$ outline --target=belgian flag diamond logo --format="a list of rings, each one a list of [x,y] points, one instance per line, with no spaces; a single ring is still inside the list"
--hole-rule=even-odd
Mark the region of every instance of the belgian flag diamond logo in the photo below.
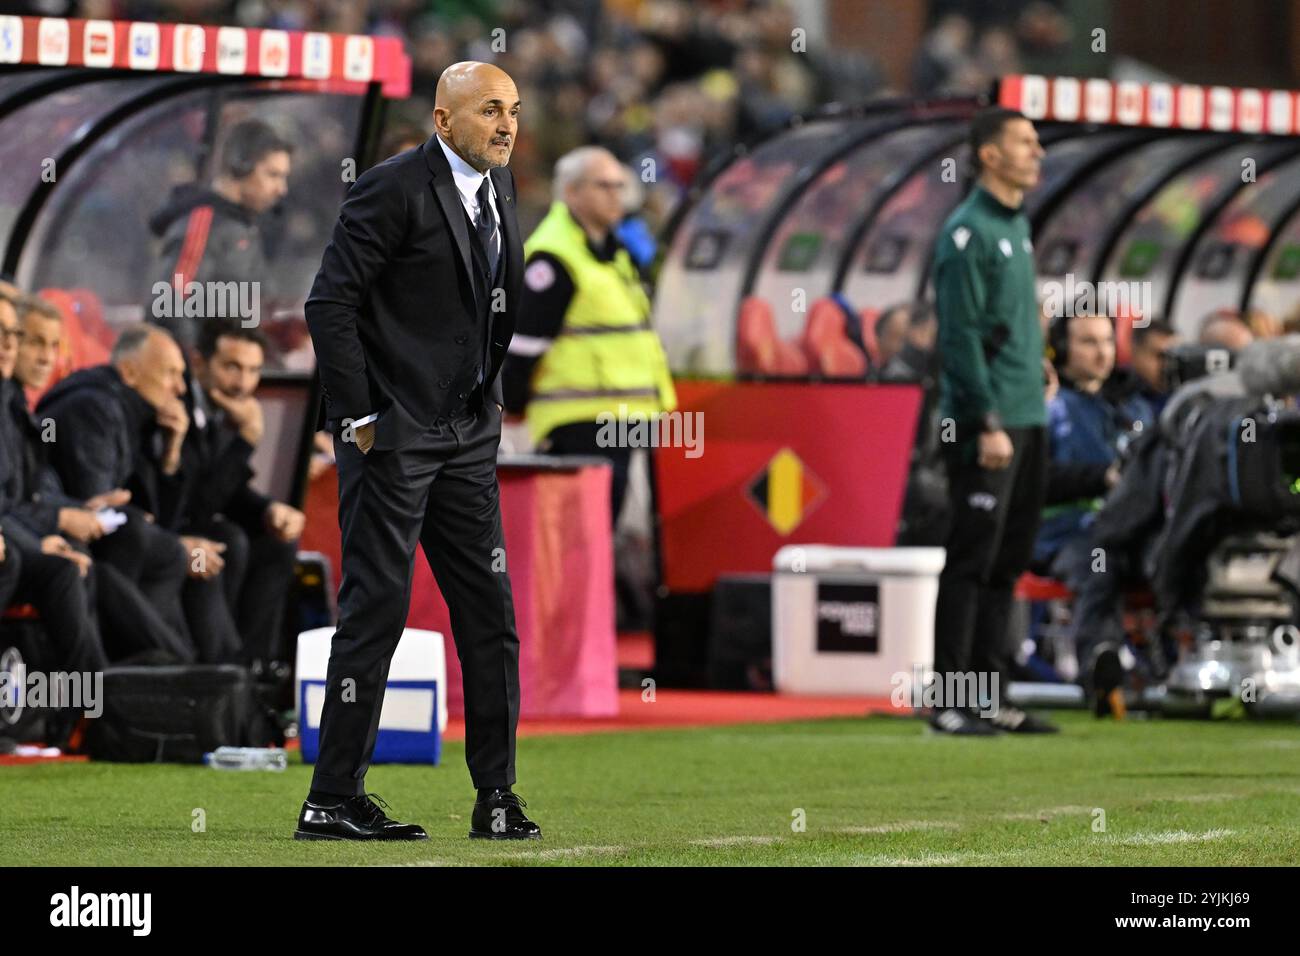
[[[782,535],[788,535],[804,520],[826,495],[825,487],[791,449],[782,447],[768,463],[767,468],[748,486],[748,495],[775,530]]]

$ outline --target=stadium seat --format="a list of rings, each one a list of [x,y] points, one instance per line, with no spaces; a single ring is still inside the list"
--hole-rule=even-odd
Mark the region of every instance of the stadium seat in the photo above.
[[[1014,593],[1015,599],[1031,604],[1043,604],[1049,608],[1048,617],[1041,629],[1031,624],[1031,635],[1037,643],[1047,634],[1053,631],[1063,634],[1072,613],[1073,593],[1062,581],[1025,571],[1016,582]],[[1144,583],[1124,587],[1122,599],[1123,627],[1131,642],[1136,646],[1149,644],[1157,640],[1154,594]],[[1112,704],[1112,713],[1118,718],[1123,718],[1123,699],[1121,694]]]
[[[1026,570],[1017,581],[1014,590],[1015,599],[1033,602],[1060,601],[1073,601],[1073,593],[1066,584],[1056,579],[1038,575]],[[1146,585],[1137,585],[1124,588],[1124,606],[1127,611],[1143,610],[1154,607],[1154,594]]]
[[[766,301],[750,295],[741,303],[737,328],[737,358],[738,372],[744,374],[770,376],[799,376],[808,374],[809,364],[802,350],[794,344],[781,340],[777,333],[772,308]]]
[[[879,309],[867,307],[861,310],[859,314],[860,318],[862,339],[872,368],[879,369],[881,363],[878,343],[875,334],[875,324],[880,316]]]
[[[76,288],[69,290],[82,334],[110,351],[116,338],[116,332],[104,319],[102,301],[94,291],[84,288]]]
[[[844,312],[836,302],[828,297],[815,300],[810,310],[801,345],[813,371],[830,378],[865,378],[868,366],[866,355],[848,338]]]
[[[1140,313],[1134,308],[1120,308],[1117,312],[1115,320],[1115,337],[1116,353],[1115,362],[1117,366],[1129,366],[1131,359],[1132,349],[1133,323],[1141,319]]]
[[[1026,571],[1018,579],[1015,586],[1014,595],[1016,599],[1032,602],[1059,601],[1071,601],[1074,595],[1063,582]]]

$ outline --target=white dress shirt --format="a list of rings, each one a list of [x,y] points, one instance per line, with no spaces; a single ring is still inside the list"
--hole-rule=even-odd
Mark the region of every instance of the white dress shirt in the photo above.
[[[495,188],[487,174],[478,172],[450,148],[440,136],[434,135],[447,158],[463,205],[473,223],[479,222],[479,204],[477,194],[485,178],[489,180],[489,193],[494,207],[496,224],[491,241],[491,247],[487,250],[494,260],[500,244],[500,205],[495,193]]]
[[[489,180],[489,193],[496,215],[496,225],[491,240],[491,247],[488,251],[494,258],[498,253],[500,242],[500,205],[497,199],[494,185],[487,174],[478,172],[457,154],[435,132],[434,137],[444,153],[450,165],[453,178],[463,205],[472,222],[477,224],[479,215],[478,191],[485,178]],[[353,429],[377,420],[379,413],[375,412],[352,422]]]

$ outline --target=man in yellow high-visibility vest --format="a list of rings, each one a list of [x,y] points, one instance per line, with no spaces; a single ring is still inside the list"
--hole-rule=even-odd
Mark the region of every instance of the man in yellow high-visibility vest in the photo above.
[[[616,524],[626,487],[631,448],[610,440],[631,431],[602,425],[610,419],[644,420],[676,407],[676,396],[661,343],[650,325],[650,305],[634,261],[613,232],[622,218],[627,171],[609,151],[599,147],[582,147],[563,156],[555,166],[552,207],[525,244],[526,264],[517,324],[503,371],[503,390],[508,411],[524,411],[530,434],[540,450],[550,454],[593,455],[609,459],[613,467],[612,519]]]

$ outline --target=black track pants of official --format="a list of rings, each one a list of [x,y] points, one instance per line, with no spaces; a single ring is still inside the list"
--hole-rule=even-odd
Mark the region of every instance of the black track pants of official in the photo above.
[[[958,429],[957,440],[945,446],[953,521],[946,545],[946,561],[940,580],[935,619],[935,669],[937,686],[944,686],[943,674],[999,674],[999,693],[1007,691],[1015,637],[1007,632],[1015,582],[1031,558],[1046,488],[1047,449],[1044,428],[1007,428],[1015,452],[1009,467],[993,471],[977,464],[978,434]],[[947,706],[977,707],[975,701],[948,701]]]

